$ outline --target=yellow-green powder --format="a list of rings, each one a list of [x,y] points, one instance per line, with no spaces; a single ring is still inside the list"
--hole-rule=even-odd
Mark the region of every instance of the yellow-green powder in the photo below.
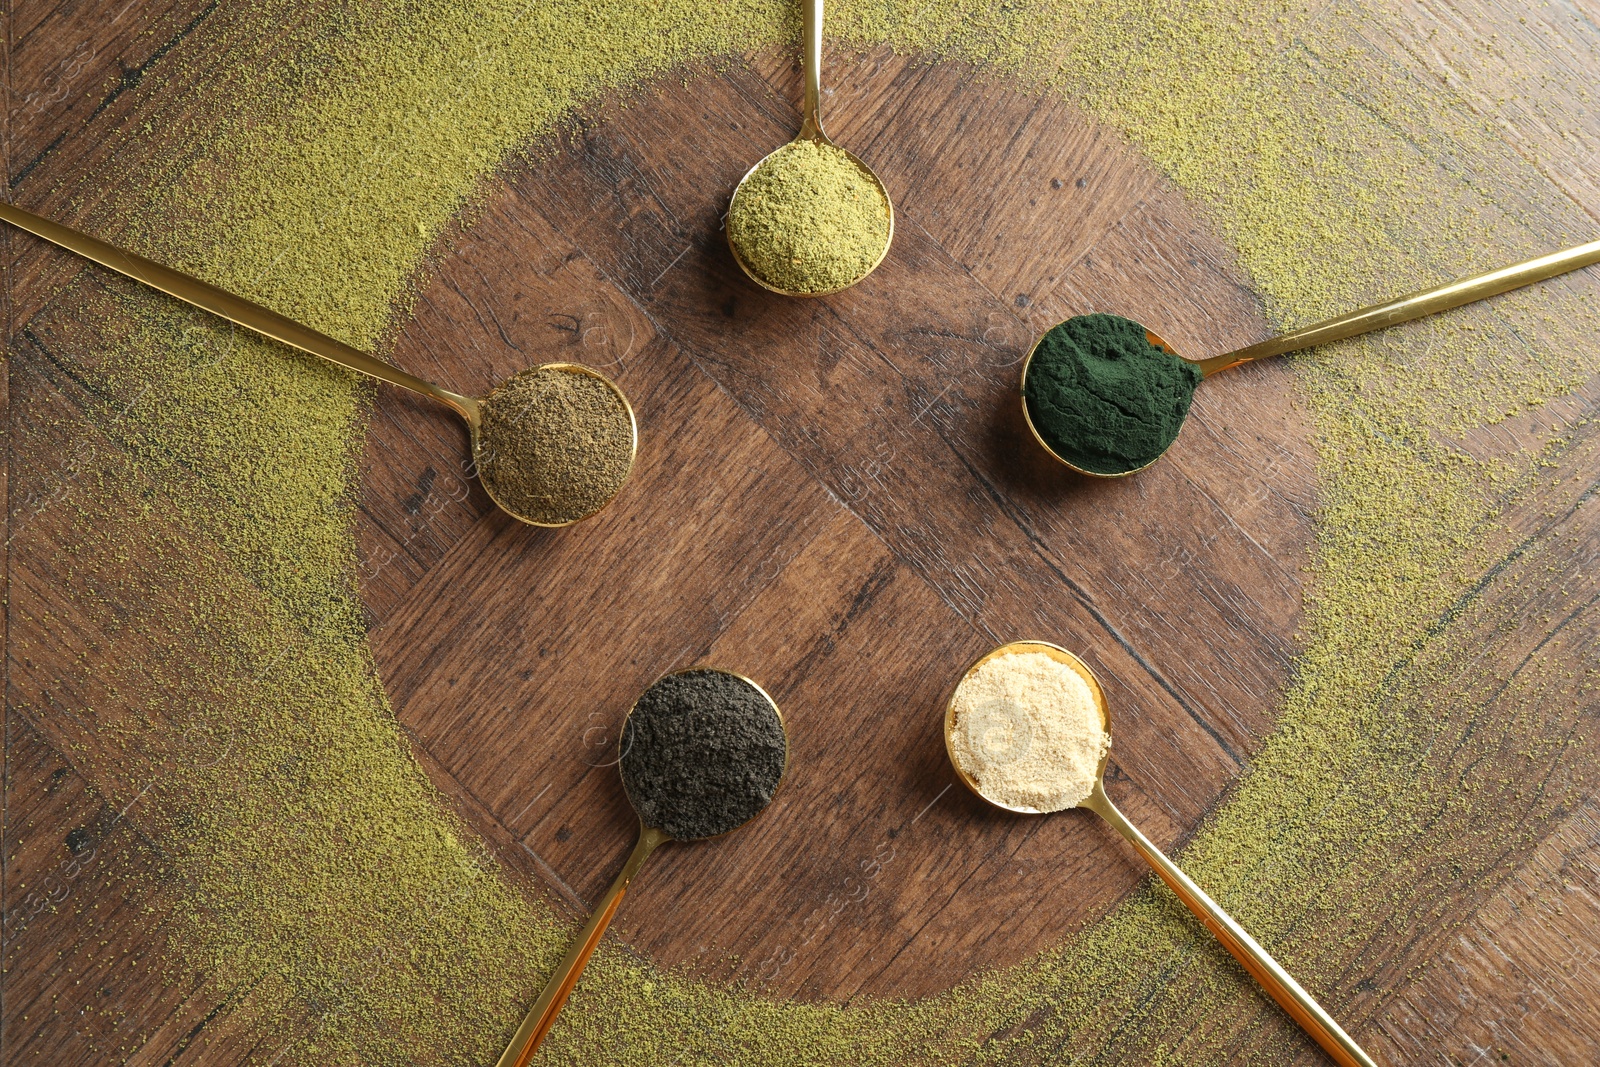
[[[845,151],[829,144],[809,139],[792,142],[769,155],[741,182],[730,204],[726,223],[729,242],[744,265],[766,284],[782,291],[810,294],[827,293],[850,286],[871,272],[885,255],[892,234],[889,203],[873,177]]]

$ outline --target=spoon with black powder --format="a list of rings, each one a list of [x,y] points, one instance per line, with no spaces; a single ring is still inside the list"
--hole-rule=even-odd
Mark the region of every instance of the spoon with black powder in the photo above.
[[[192,277],[13,206],[0,203],[0,219],[153,288],[285,344],[349,369],[437,400],[454,410],[468,425],[474,467],[491,500],[514,518],[534,526],[562,527],[591,516],[614,497],[630,473],[637,449],[637,429],[632,408],[617,385],[595,370],[575,363],[550,363],[513,375],[480,399],[446,390],[265,308]]]
[[[1056,459],[1079,473],[1099,477],[1119,477],[1138,472],[1157,461],[1177,438],[1200,380],[1232,366],[1355,336],[1477,301],[1600,262],[1600,240],[1351,312],[1239,350],[1200,360],[1181,358],[1158,336],[1133,320],[1105,314],[1077,315],[1043,333],[1022,366],[1023,415],[1034,437]]]
[[[624,789],[641,822],[638,841],[613,884],[597,906],[501,1056],[496,1067],[525,1067],[549,1032],[615,914],[630,883],[651,853],[666,841],[694,842],[728,833],[754,818],[770,803],[787,765],[787,741],[783,721],[774,700],[757,684],[744,676],[713,668],[693,668],[663,675],[638,698],[622,729],[619,768]]]

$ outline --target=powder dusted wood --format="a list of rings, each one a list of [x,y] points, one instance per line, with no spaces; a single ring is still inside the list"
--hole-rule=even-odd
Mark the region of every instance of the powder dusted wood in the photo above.
[[[1148,871],[1095,819],[1018,820],[955,788],[935,727],[949,671],[1010,632],[1057,633],[1092,661],[1120,710],[1112,796],[1162,848],[1181,843],[1260,741],[1282,681],[1314,496],[1301,416],[1288,406],[1290,359],[1234,370],[1200,391],[1188,429],[1164,462],[1125,484],[1081,484],[1046,458],[1019,427],[1014,375],[988,388],[1051,323],[1088,308],[1149,317],[1179,350],[1203,355],[1268,335],[1222,246],[1148,166],[1062,102],[883,53],[838,69],[832,129],[879,168],[903,205],[900,245],[876,277],[826,306],[764,297],[733,268],[717,227],[727,193],[752,158],[791,134],[800,76],[788,51],[682,88],[675,77],[531,163],[518,156],[485,189],[484,221],[465,239],[444,239],[441,265],[403,331],[396,362],[478,390],[539,359],[571,358],[604,368],[634,396],[647,432],[637,492],[577,531],[535,531],[506,520],[460,472],[461,431],[450,415],[392,389],[378,393],[362,489],[360,573],[381,677],[424,765],[503,859],[584,916],[638,827],[597,740],[656,674],[702,657],[739,664],[771,688],[794,724],[795,766],[771,813],[727,840],[660,852],[613,928],[653,961],[710,969],[722,952],[785,962],[764,988],[774,997],[918,996],[1048,947],[1127,892]],[[93,817],[56,778],[96,735],[77,728],[77,687],[117,648],[83,625],[24,630],[28,616],[58,617],[84,596],[82,573],[48,567],[48,536],[71,534],[35,512],[34,494],[59,488],[63,459],[116,446],[98,437],[45,435],[56,414],[93,405],[73,375],[117,342],[70,259],[13,236],[11,387],[10,619],[7,916],[71,856],[64,837]],[[205,116],[189,102],[216,65],[203,3],[140,3],[115,23],[96,8],[46,2],[13,9],[11,177],[17,202],[94,232],[98,199],[129,164]],[[3,1060],[70,1065],[120,1061],[234,1064],[274,1044],[233,989],[164,987],[139,954],[158,945],[165,902],[121,897],[137,886],[119,866],[107,885],[78,879],[66,904],[5,939]],[[1600,985],[1580,913],[1508,940],[1492,923],[1468,929],[1494,951],[1457,957],[1465,982],[1429,968],[1439,1046],[1384,1000],[1495,888],[1443,891],[1426,927],[1399,915],[1341,949],[1341,959],[1381,951],[1385,973],[1314,990],[1358,1037],[1384,1028],[1403,1049],[1381,1061],[1496,1059],[1506,1033],[1582,1015]],[[1419,42],[1454,40],[1437,58],[1502,87],[1538,68],[1470,41],[1509,42],[1559,17],[1518,7],[1449,4],[1408,14]],[[1264,996],[1227,1021],[1193,1012],[1143,1017],[1135,1041],[1154,1043],[1222,1025],[1238,1061],[1321,1063],[1278,1039],[1294,1029]],[[1589,579],[1600,508],[1559,512],[1573,540],[1531,557],[1554,596]],[[1523,142],[1554,145],[1552,174],[1581,175],[1582,137],[1521,121]],[[1448,717],[1460,731],[1558,710],[1461,703]],[[1508,964],[1550,961],[1552,997],[1530,1014],[1527,984]],[[1592,832],[1552,842],[1554,861],[1584,873],[1595,857]],[[1593,613],[1564,630],[1556,659],[1592,656]],[[1551,828],[1535,819],[1499,843],[1511,865]],[[1539,1041],[1524,1062],[1582,1062],[1588,1046]],[[93,782],[114,818],[146,783]],[[842,880],[865,860],[884,867],[863,901]],[[1485,656],[1510,671],[1522,658],[1486,627]],[[1545,47],[1551,63],[1596,72],[1591,52]],[[1403,56],[1407,43],[1374,32],[1372,47]],[[142,800],[118,826],[137,837]],[[980,166],[1008,180],[971,182]],[[1497,453],[1517,422],[1485,444]],[[120,74],[153,71],[131,89]]]
[[[952,753],[960,769],[977,781],[982,795],[1010,807],[1052,812],[1075,806],[1092,792],[1100,762],[1111,743],[1092,691],[1077,671],[1042,652],[1024,652],[998,656],[985,662],[963,679],[953,699],[954,729]]]
[[[536,531],[507,520],[461,472],[462,430],[449,413],[393,389],[378,392],[363,478],[359,570],[381,679],[424,765],[511,869],[523,869],[580,921],[609,883],[639,826],[609,763],[623,712],[660,672],[702,660],[737,664],[769,688],[791,719],[794,762],[770,812],[728,839],[659,852],[612,929],[654,962],[711,969],[730,954],[775,997],[920,996],[1047,947],[1126,893],[1148,873],[1093,819],[1024,820],[994,810],[956,784],[937,729],[952,672],[995,643],[990,632],[1057,633],[1090,659],[1122,709],[1115,800],[1163,847],[1199,820],[1234,769],[1186,707],[1246,754],[1265,725],[1298,599],[1271,584],[1279,568],[1291,593],[1307,531],[1309,464],[1295,414],[1266,401],[1287,394],[1288,360],[1233,371],[1197,400],[1207,411],[1165,462],[1124,486],[1074,481],[1027,437],[1015,398],[1017,365],[1038,332],[1077,308],[1115,298],[1175,314],[1174,345],[1245,344],[1267,334],[1220,247],[1138,161],[1064,104],[973,82],[968,71],[885,58],[843,70],[833,129],[919,201],[887,262],[864,284],[826,303],[760,293],[735,267],[717,228],[728,190],[758,154],[782,138],[799,83],[786,58],[771,60],[773,85],[740,70],[696,81],[696,98],[742,125],[702,127],[701,181],[676,180],[677,139],[663,139],[654,114],[694,121],[675,80],[650,97],[652,110],[613,111],[550,158],[509,162],[468,235],[452,235],[394,354],[407,369],[478,392],[539,360],[583,361],[614,377],[636,403],[644,436],[632,490],[579,529]],[[7,1062],[103,1063],[72,1027],[96,991],[58,968],[63,941],[29,935],[11,950]],[[115,320],[17,271],[36,343],[17,339],[17,410],[90,403],[50,358],[115,346],[87,331]],[[144,1052],[161,1062],[219,1005],[182,1064],[240,1061],[201,1045],[205,1035],[249,1026],[223,992],[204,991],[170,1012]],[[98,658],[59,634],[52,644],[26,637],[37,672],[12,668],[23,716]],[[80,594],[34,561],[50,523],[32,518],[12,546],[15,589],[31,613]],[[77,442],[17,434],[18,475],[45,487]],[[47,209],[29,190],[57,188],[83,156],[62,149],[18,186],[24,207]],[[884,864],[865,899],[834,910],[863,860]],[[1185,672],[1210,639],[1229,642],[1230,671]],[[996,187],[960,179],[973,152],[1015,177]],[[148,915],[128,909],[117,945],[154,945]],[[40,719],[58,751],[83,743],[65,715]],[[157,1005],[125,972],[112,977],[115,1000]],[[60,991],[61,1014],[20,1023],[32,999]],[[960,113],[993,130],[948,151]],[[1170,268],[1146,248],[1178,241],[1185,257]],[[1161,554],[1177,543],[1194,551],[1179,572]],[[19,860],[11,878],[32,883],[45,869]],[[13,799],[46,785],[18,771]],[[1105,627],[1125,638],[1150,669],[1124,655]],[[76,935],[94,951],[106,933],[87,925]],[[1130,506],[1144,492],[1160,495],[1160,512]],[[19,241],[15,252],[33,265],[46,255]],[[46,818],[58,840],[77,823]],[[1071,881],[1070,900],[1038,889]],[[1052,296],[1054,283],[1092,294]]]

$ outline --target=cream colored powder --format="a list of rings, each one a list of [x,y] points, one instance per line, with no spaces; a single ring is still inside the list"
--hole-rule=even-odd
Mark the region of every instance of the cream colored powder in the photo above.
[[[989,660],[961,681],[954,698],[955,729],[952,753],[959,768],[978,782],[983,795],[1005,805],[1049,812],[1071,808],[1090,795],[1110,739],[1089,685],[1074,669],[1041,652],[1015,653]]]

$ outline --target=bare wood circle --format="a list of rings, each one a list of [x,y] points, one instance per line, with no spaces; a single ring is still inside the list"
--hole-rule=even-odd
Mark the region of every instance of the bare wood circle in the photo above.
[[[1261,338],[1267,329],[1224,244],[1138,154],[1069,105],[885,53],[875,63],[843,65],[831,113],[838,141],[872,163],[904,212],[893,255],[862,285],[826,300],[785,300],[743,280],[718,231],[727,194],[751,162],[790,136],[796,73],[770,59],[594,115],[492,180],[470,225],[444,240],[394,354],[401,366],[473,389],[529,364],[568,359],[605,370],[639,410],[640,450],[633,480],[605,513],[565,531],[527,530],[494,513],[458,462],[463,434],[447,417],[390,392],[377,400],[363,481],[363,587],[382,679],[430,774],[510,866],[575,912],[604,888],[625,853],[635,825],[614,769],[616,730],[637,694],[660,672],[708,660],[756,678],[785,710],[793,746],[786,789],[760,823],[716,842],[667,850],[632,893],[615,929],[643,953],[783,997],[924,996],[978,971],[1022,960],[1106,911],[1146,873],[1092,818],[1076,813],[1026,820],[994,811],[958,787],[939,738],[942,707],[963,666],[996,641],[1034,635],[1073,648],[1104,681],[1119,724],[1109,790],[1160,846],[1180,844],[1222,795],[1267,729],[1288,668],[1309,521],[1311,464],[1286,365],[1251,367],[1203,387],[1178,445],[1152,470],[1113,483],[1080,479],[1045,457],[1028,435],[1015,405],[1016,371],[1038,332],[1068,315],[1103,310],[1141,319],[1188,354],[1209,354]]]

